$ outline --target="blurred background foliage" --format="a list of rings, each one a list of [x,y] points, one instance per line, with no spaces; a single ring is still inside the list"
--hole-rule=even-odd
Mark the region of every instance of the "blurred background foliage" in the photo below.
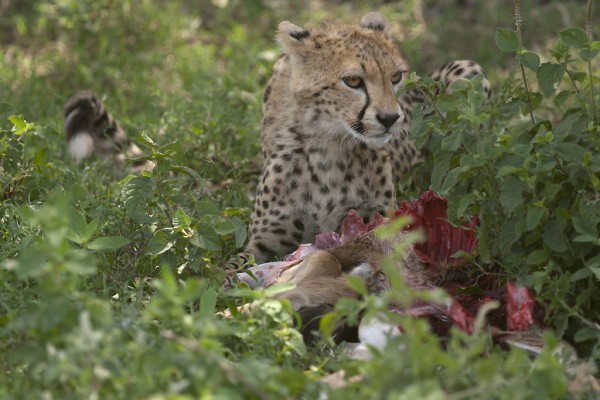
[[[477,59],[493,75],[499,69],[512,66],[512,60],[493,46],[494,28],[512,22],[512,7],[503,1],[445,0],[363,1],[207,0],[187,0],[164,2],[156,0],[90,1],[59,0],[51,1],[25,0],[1,0],[0,5],[0,43],[2,54],[0,89],[14,107],[27,106],[35,119],[57,117],[63,101],[75,91],[85,88],[109,97],[112,105],[132,124],[146,126],[143,115],[162,116],[166,107],[174,103],[184,103],[197,95],[216,87],[239,90],[235,95],[247,92],[251,95],[243,97],[255,111],[260,108],[249,99],[261,90],[278,50],[273,40],[277,24],[286,19],[302,25],[329,19],[346,23],[355,23],[365,11],[378,9],[388,17],[407,57],[415,70],[425,74],[448,60],[459,58]],[[580,1],[538,1],[524,2],[522,12],[525,23],[524,40],[533,51],[543,50],[556,35],[556,26],[583,26],[584,18]],[[195,119],[206,122],[206,115],[199,114]]]

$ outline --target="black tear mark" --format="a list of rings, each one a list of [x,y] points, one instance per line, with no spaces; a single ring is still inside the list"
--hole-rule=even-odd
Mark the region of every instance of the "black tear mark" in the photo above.
[[[363,87],[366,97],[366,102],[364,106],[359,113],[357,118],[357,122],[361,122],[364,117],[366,110],[370,104],[370,99],[368,91],[366,85],[363,86]],[[363,71],[366,71],[365,65],[361,63],[361,68],[362,66]]]
[[[357,121],[362,121],[366,112],[366,110],[370,104],[370,98],[366,87],[366,85],[364,89],[366,97],[366,102],[364,106],[359,113],[357,117]]]

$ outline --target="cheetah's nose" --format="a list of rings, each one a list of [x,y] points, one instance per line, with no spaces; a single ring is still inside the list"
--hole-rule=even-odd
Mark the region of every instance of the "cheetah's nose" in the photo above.
[[[398,113],[385,113],[381,114],[377,114],[377,119],[386,129],[393,125],[399,118],[400,117]]]

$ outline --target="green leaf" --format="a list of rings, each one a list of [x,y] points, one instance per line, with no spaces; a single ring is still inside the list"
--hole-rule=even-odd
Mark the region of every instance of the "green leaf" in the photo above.
[[[172,248],[175,242],[168,239],[167,234],[163,231],[157,231],[154,235],[150,240],[145,250],[144,254],[148,255],[155,256],[159,255],[167,251]]]
[[[559,107],[563,106],[568,99],[570,99],[575,92],[573,91],[565,90],[563,91],[562,91],[555,97],[554,102],[557,107]]]
[[[543,97],[541,93],[532,90],[529,94],[529,102],[526,97],[521,98],[523,101],[521,105],[521,113],[526,114],[537,109],[540,105],[542,101]]]
[[[254,290],[249,288],[246,284],[234,288],[222,293],[223,296],[226,297],[243,298],[258,299],[260,295],[260,292]]]
[[[527,51],[526,53],[520,54],[517,55],[517,60],[521,62],[524,66],[535,72],[539,69],[540,63],[540,58],[536,53]]]
[[[574,81],[583,82],[587,80],[587,73],[582,71],[571,70],[567,70],[570,76],[570,78],[574,80]]]
[[[556,138],[562,141],[567,137],[571,136],[578,137],[579,135],[578,133],[584,130],[589,121],[587,117],[582,111],[570,113],[565,117],[561,120],[559,124],[554,126],[553,132]],[[555,151],[561,151],[561,145]]]
[[[546,209],[534,206],[528,208],[526,220],[526,225],[528,230],[532,230],[536,228],[539,224],[542,218],[546,211]]]
[[[5,260],[3,267],[9,270],[14,270],[18,278],[22,279],[25,278],[32,278],[45,275],[52,271],[52,267],[48,262],[46,255],[39,252],[32,248],[28,248],[19,256],[18,260]]]
[[[231,233],[236,231],[237,227],[236,223],[232,221],[233,220],[227,218],[223,218],[220,223],[218,223],[215,227],[215,232],[220,235],[223,235]]]
[[[186,174],[195,180],[203,186],[205,185],[206,180],[202,178],[200,174],[198,174],[198,172],[193,169],[186,166],[180,165],[172,165],[170,168],[173,173],[179,173]]]
[[[577,342],[581,342],[589,340],[596,340],[600,339],[600,330],[596,328],[588,327],[584,327],[577,331],[573,339]]]
[[[526,262],[529,265],[536,265],[544,263],[548,258],[548,252],[545,250],[535,250],[528,255]]]
[[[363,296],[367,296],[368,295],[368,291],[365,282],[361,277],[352,275],[347,275],[346,279],[351,288],[358,293]]]
[[[321,319],[319,323],[319,328],[325,337],[330,337],[335,329],[338,325],[338,318],[336,317],[336,313],[331,312],[324,315]]]
[[[269,297],[277,294],[286,292],[291,290],[295,288],[296,284],[290,282],[286,282],[284,283],[278,283],[271,286],[270,286],[264,290],[264,294]]]
[[[575,143],[561,143],[560,145],[556,146],[554,150],[556,154],[563,160],[574,163],[580,163],[588,149],[585,148]]]
[[[235,245],[237,249],[243,246],[247,238],[247,232],[248,232],[246,224],[239,218],[234,216],[229,219],[237,226],[234,232],[235,238]]]
[[[49,159],[48,154],[48,149],[49,148],[45,147],[35,153],[34,158],[34,164],[39,167],[43,167],[47,164]]]
[[[469,94],[468,95],[469,105],[473,108],[477,109],[483,105],[486,99],[484,93],[481,91],[476,91],[472,90],[467,93]]]
[[[470,81],[465,78],[461,78],[463,79],[458,79],[451,82],[450,83],[448,87],[448,93],[455,93],[461,91],[465,91],[470,90],[473,86],[470,82]],[[451,100],[448,104],[451,108],[446,111],[449,111],[452,109],[456,109],[456,105],[452,102],[453,99],[449,99]]]
[[[508,52],[516,52],[518,49],[518,37],[516,32],[512,30],[505,28],[496,28],[495,41],[497,46],[501,51]]]
[[[559,32],[560,40],[566,45],[570,47],[580,48],[585,47],[588,43],[588,38],[586,32],[582,28],[576,27],[572,27],[563,30]]]
[[[500,198],[500,202],[504,208],[508,213],[512,213],[519,205],[523,204],[523,199],[522,195],[524,188],[524,184],[520,181],[514,177],[510,177],[506,179],[501,188]]]
[[[413,111],[412,118],[410,134],[415,141],[416,145],[420,148],[425,144],[429,136],[427,129],[425,129],[426,125],[423,123],[424,117],[424,110],[418,107]]]
[[[87,246],[89,250],[104,251],[113,251],[118,249],[130,243],[130,240],[124,237],[120,236],[107,236],[105,237],[101,237],[97,239],[92,242]]]
[[[597,216],[588,210],[584,209],[577,214],[573,216],[571,220],[576,231],[581,234],[586,235],[592,238],[598,238],[598,232],[597,225],[598,223]]]
[[[156,184],[155,177],[137,176],[135,177],[129,177],[125,178],[121,181],[122,187],[121,195],[126,209],[128,213],[136,223],[147,223],[152,221],[152,217],[148,215],[148,202],[154,199],[155,188]]]
[[[599,237],[587,234],[581,234],[573,238],[573,242],[580,243],[597,243],[599,239],[597,238]]]
[[[16,111],[14,107],[10,104],[9,103],[0,101],[0,118],[4,119],[5,118],[9,119],[9,116],[14,115]]]
[[[559,61],[566,62],[569,58],[570,57],[569,52],[569,47],[565,45],[561,40],[555,42],[554,46],[550,49],[550,54]]]
[[[69,219],[69,227],[67,233],[67,238],[73,242],[79,244],[84,244],[88,242],[95,233],[99,223],[98,217],[91,221],[89,225],[87,223],[84,216],[78,212],[74,207],[70,207],[68,211]]]
[[[180,230],[189,227],[191,222],[191,219],[187,214],[182,208],[179,208],[176,212],[173,218],[173,225],[175,228]]]
[[[568,244],[564,234],[564,231],[567,225],[567,220],[560,218],[555,218],[546,222],[542,236],[544,243],[553,251],[559,253],[563,252],[568,250]]]
[[[86,242],[80,238],[85,231],[87,227],[87,223],[84,216],[79,213],[74,207],[68,207],[67,214],[69,218],[69,228],[67,232],[67,238],[73,242],[80,244]]]
[[[572,276],[571,274],[570,281],[572,282],[576,282],[580,280],[585,279],[591,276],[592,275],[592,271],[588,268],[583,268],[576,271]]]
[[[460,133],[456,132],[452,132],[452,133],[444,137],[441,142],[441,149],[447,151],[451,151],[453,152],[457,150],[462,144],[462,136]]]
[[[545,203],[548,203],[554,200],[558,194],[562,186],[561,184],[547,183],[543,190],[542,191],[542,195]]]
[[[221,215],[221,210],[212,202],[205,200],[196,203],[195,210],[201,215]]]
[[[200,299],[200,305],[199,314],[201,319],[209,319],[213,317],[215,310],[216,303],[217,299],[217,292],[213,288],[209,288],[205,290]]]
[[[205,227],[198,230],[191,239],[190,241],[194,246],[202,248],[206,250],[215,251],[221,251],[221,244],[218,236],[214,229],[210,227]]]
[[[138,136],[138,140],[142,143],[149,146],[154,148],[158,148],[158,145],[143,131],[141,131]]]
[[[443,184],[441,190],[442,192],[446,192],[453,188],[458,183],[460,178],[464,171],[464,167],[460,167],[452,169],[449,173],[448,173],[444,179]]]
[[[587,260],[586,259],[585,265],[590,268],[593,268],[600,267],[600,254],[597,254],[597,255]]]
[[[541,90],[545,96],[549,96],[553,94],[562,78],[565,72],[565,65],[548,62],[540,65],[540,66],[537,72],[537,77],[539,85]]]
[[[452,153],[448,152],[438,151],[433,154],[434,163],[433,170],[431,176],[431,185],[433,189],[439,191],[441,187],[444,178],[449,170],[452,157]]]
[[[457,208],[456,215],[458,217],[462,217],[465,213],[468,208],[474,203],[477,198],[477,197],[474,193],[469,193],[463,196],[462,196],[460,200]]]
[[[84,238],[86,242],[90,240],[92,236],[96,233],[99,223],[99,218],[97,217],[90,221],[90,222],[85,229],[85,230],[82,237]]]
[[[507,175],[508,175],[523,171],[523,167],[516,167],[511,165],[507,165],[502,167],[501,167],[496,174],[496,178],[501,178]]]
[[[21,135],[35,128],[35,124],[29,123],[24,119],[23,115],[13,115],[8,117],[8,119],[13,125],[12,132],[17,135]]]
[[[600,49],[588,49],[584,48],[579,51],[579,54],[583,61],[590,61],[594,59],[599,53],[600,55]]]
[[[459,109],[457,105],[458,101],[456,97],[453,97],[448,100],[444,100],[440,101],[437,105],[437,110],[438,110],[443,113],[453,112],[454,111],[458,111]],[[455,84],[453,85],[449,85],[455,87],[459,87],[462,85]],[[457,80],[459,81],[455,81],[452,83],[461,82],[466,82],[463,80]]]
[[[177,140],[173,142],[161,147],[160,152],[164,154],[169,158],[172,163],[183,165],[187,165],[189,163],[185,154],[185,150],[180,142]]]

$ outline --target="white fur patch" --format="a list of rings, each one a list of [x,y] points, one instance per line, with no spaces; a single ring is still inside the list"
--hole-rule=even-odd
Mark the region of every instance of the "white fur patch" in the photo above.
[[[359,325],[358,335],[361,343],[366,345],[370,345],[380,349],[382,349],[387,345],[388,337],[401,335],[401,333],[397,326],[374,318],[368,321],[363,320]]]
[[[351,358],[361,360],[370,360],[372,356],[370,346],[380,350],[384,349],[388,342],[388,338],[401,335],[400,330],[396,326],[386,322],[383,322],[376,317],[368,321],[363,319],[359,325],[359,337],[360,343],[351,345],[348,345],[348,353]],[[399,350],[405,350],[402,346]]]
[[[89,157],[92,153],[94,148],[94,144],[92,136],[87,132],[79,132],[68,141],[68,151],[74,159],[78,162],[84,159]]]
[[[369,263],[365,262],[356,266],[351,270],[349,274],[359,276],[366,280],[367,279],[372,275],[373,271],[373,270]]]

